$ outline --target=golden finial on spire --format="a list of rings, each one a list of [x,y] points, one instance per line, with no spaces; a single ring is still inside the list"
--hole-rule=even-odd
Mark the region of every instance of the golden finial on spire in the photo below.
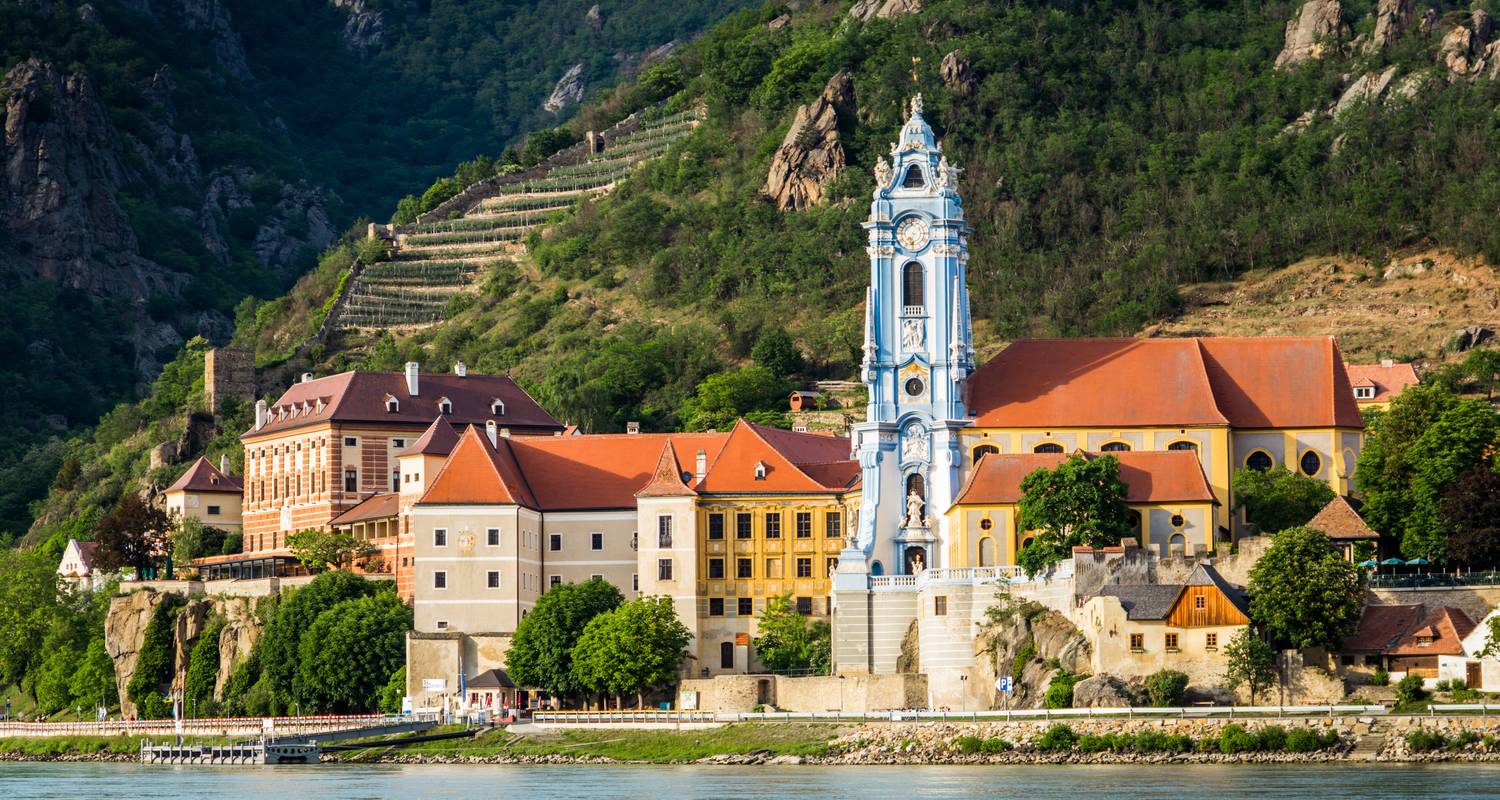
[[[912,56],[910,60],[912,65],[911,78],[914,85],[919,81],[917,70],[917,66],[923,60],[918,56]]]

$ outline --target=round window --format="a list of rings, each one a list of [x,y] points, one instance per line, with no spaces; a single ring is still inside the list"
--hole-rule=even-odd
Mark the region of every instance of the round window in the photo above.
[[[905,390],[908,396],[919,396],[923,393],[925,386],[921,378],[914,377],[907,380],[905,384]]]
[[[1266,471],[1270,470],[1273,464],[1270,456],[1263,451],[1257,451],[1250,454],[1246,460],[1246,467],[1253,470],[1262,471]]]
[[[1307,451],[1302,456],[1300,460],[1300,467],[1302,472],[1309,476],[1316,476],[1321,470],[1322,466],[1321,459],[1317,453],[1313,451]]]
[[[1183,516],[1179,514],[1174,514],[1170,520],[1172,527],[1181,527],[1185,524],[1185,520]]]
[[[979,525],[980,529],[987,531],[993,529],[993,521],[987,518],[980,520]]]

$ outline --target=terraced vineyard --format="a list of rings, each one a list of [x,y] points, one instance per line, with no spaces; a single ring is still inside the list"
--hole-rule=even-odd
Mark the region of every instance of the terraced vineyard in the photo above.
[[[425,327],[443,320],[451,299],[475,286],[484,272],[497,261],[522,254],[526,237],[533,228],[572,208],[580,199],[608,193],[615,183],[689,134],[702,118],[700,108],[669,115],[651,109],[623,122],[601,135],[602,149],[589,153],[586,144],[564,152],[522,175],[490,179],[466,190],[439,219],[430,219],[388,230],[392,246],[386,259],[366,266],[350,281],[337,312],[336,327],[362,329]]]

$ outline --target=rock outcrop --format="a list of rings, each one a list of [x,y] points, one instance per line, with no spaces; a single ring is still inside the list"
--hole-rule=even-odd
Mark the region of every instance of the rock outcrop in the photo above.
[[[888,18],[900,15],[917,13],[921,11],[921,0],[860,0],[851,7],[849,17],[863,21],[880,18]]]
[[[1375,27],[1367,48],[1373,51],[1383,51],[1400,38],[1409,27],[1413,14],[1413,0],[1379,0],[1375,16]]]
[[[248,658],[264,631],[264,623],[255,613],[255,605],[253,599],[240,597],[218,598],[218,611],[226,620],[219,639],[219,666],[214,695],[216,700],[222,700],[228,681],[234,670]]]
[[[585,23],[594,30],[597,31],[601,29],[603,24],[600,6],[595,4],[585,13]]]
[[[344,41],[350,49],[361,52],[380,49],[384,41],[385,21],[383,12],[371,8],[365,0],[330,0],[333,6],[347,10],[349,14],[342,33]]]
[[[839,134],[840,113],[850,113],[854,102],[854,84],[847,72],[841,71],[832,77],[824,90],[813,102],[798,108],[792,124],[782,142],[772,157],[764,192],[782,211],[804,209],[820,203],[828,186],[839,177],[846,165],[846,158]]]
[[[1276,59],[1275,64],[1278,68],[1291,67],[1320,57],[1326,53],[1329,46],[1347,35],[1348,30],[1341,17],[1342,9],[1338,0],[1306,0],[1287,24],[1283,49]]]
[[[179,691],[183,689],[193,647],[200,637],[211,614],[211,605],[209,601],[198,599],[189,601],[177,615],[174,630],[174,646],[172,690]]]
[[[1073,708],[1124,708],[1139,705],[1139,700],[1129,688],[1119,679],[1111,675],[1094,675],[1073,685]]]
[[[1496,25],[1494,19],[1482,8],[1474,8],[1466,18],[1458,22],[1444,34],[1440,44],[1437,57],[1440,64],[1454,77],[1479,77],[1500,78],[1500,38],[1496,38]]]
[[[568,106],[578,103],[583,97],[585,85],[583,77],[583,64],[579,63],[572,66],[559,80],[550,96],[543,104],[544,110],[555,114]]]
[[[1333,114],[1339,114],[1363,101],[1376,101],[1386,92],[1399,68],[1393,65],[1378,73],[1369,73],[1355,80],[1343,93],[1332,109]]]
[[[955,50],[945,55],[940,66],[940,77],[946,87],[955,94],[961,96],[969,96],[974,91],[975,81],[971,64],[960,52]]]
[[[126,689],[134,672],[140,649],[146,630],[157,610],[166,600],[165,595],[148,589],[143,589],[113,598],[105,622],[105,649],[113,661],[119,692],[119,699],[122,716],[133,717],[138,713],[135,705],[127,696]]]
[[[1061,614],[1035,604],[1005,600],[994,624],[988,627],[981,636],[991,655],[997,674],[1018,677],[1010,708],[1034,708],[1043,706],[1046,691],[1058,669],[1071,673],[1087,673],[1090,663],[1090,648],[1084,635]]]

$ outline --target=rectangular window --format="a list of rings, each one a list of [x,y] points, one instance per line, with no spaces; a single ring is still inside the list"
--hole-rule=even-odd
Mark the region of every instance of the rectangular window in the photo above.
[[[658,559],[658,580],[665,581],[672,580],[673,567],[672,558]]]
[[[768,539],[777,539],[781,538],[781,528],[782,516],[780,512],[767,512],[765,519],[765,537]]]
[[[639,577],[638,573],[636,574],[632,574],[632,591],[639,592]]]
[[[554,533],[549,535],[549,549],[554,552],[560,551],[562,548],[562,538],[560,534]]]
[[[487,529],[487,545],[493,547],[500,545],[500,530],[496,528]]]
[[[801,578],[808,578],[812,577],[812,558],[796,558],[796,577]]]
[[[796,610],[799,615],[807,616],[813,614],[813,601],[811,597],[802,596],[796,598]]]
[[[487,571],[487,588],[496,589],[500,588],[500,571]]]
[[[390,484],[392,492],[399,492],[401,487],[401,475],[399,469],[392,469],[390,476]]]
[[[946,616],[947,612],[947,600],[946,596],[936,596],[934,599],[934,616]]]
[[[712,617],[720,617],[724,616],[724,598],[710,598],[708,602],[708,615]]]
[[[211,516],[219,515],[221,511],[221,507],[217,505],[207,505],[207,514]]]
[[[446,571],[435,571],[433,575],[433,585],[434,589],[447,589]]]
[[[604,549],[603,542],[603,533],[596,532],[591,534],[591,549],[595,551],[599,551]]]
[[[1179,649],[1179,635],[1176,633],[1167,633],[1165,636],[1165,646],[1168,651],[1174,651]]]
[[[800,539],[811,538],[812,534],[812,516],[811,512],[796,512],[795,527],[796,537]]]
[[[737,612],[739,617],[748,617],[753,616],[753,598],[746,597],[738,598],[737,605]]]
[[[441,631],[448,629],[448,621],[444,620],[437,620],[436,623],[436,629]]]
[[[405,439],[399,438],[395,438],[390,441],[392,447],[397,449],[401,449],[406,447]]]
[[[825,533],[827,537],[832,538],[842,536],[841,512],[833,511],[825,514]]]
[[[1137,633],[1133,633],[1129,635],[1130,649],[1133,651],[1144,651],[1143,640],[1143,634]]]
[[[358,445],[358,441],[356,437],[343,437],[343,443],[345,447],[355,447]]]
[[[1217,633],[1211,632],[1205,634],[1205,646],[1208,648],[1217,648],[1218,640]]]
[[[443,528],[435,528],[433,532],[433,545],[436,547],[445,547],[447,543],[447,531]]]
[[[560,575],[551,575],[549,578],[549,587],[556,587],[562,584],[562,580]]]
[[[736,535],[737,539],[748,539],[752,538],[752,515],[749,513],[738,513],[736,516]]]
[[[721,513],[710,513],[707,520],[708,524],[707,537],[710,540],[722,540],[724,537],[724,515]]]
[[[603,580],[604,577],[603,574],[598,573],[594,573],[590,575],[590,580]]]
[[[358,492],[358,474],[356,469],[347,469],[344,473],[344,491],[352,493]]]
[[[734,669],[735,665],[734,651],[735,647],[734,643],[726,641],[721,643],[720,652],[721,650],[721,669]]]
[[[1202,595],[1197,595],[1194,600],[1194,606],[1196,610],[1202,610],[1206,608],[1206,598]]]
[[[708,561],[708,578],[712,580],[724,579],[724,559],[720,558],[710,558]]]
[[[658,544],[659,548],[668,548],[672,547],[672,517],[669,515],[660,515],[658,518]]]
[[[752,559],[748,558],[738,558],[736,561],[736,579],[749,579],[753,577]]]

